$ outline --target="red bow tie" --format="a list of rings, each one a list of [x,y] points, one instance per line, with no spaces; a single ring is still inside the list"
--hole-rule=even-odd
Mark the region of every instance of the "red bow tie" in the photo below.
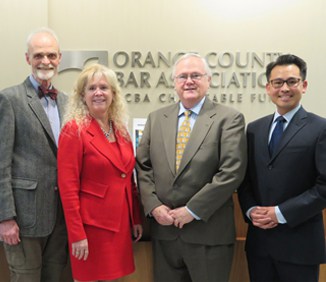
[[[51,96],[49,97],[53,100],[56,100],[57,94],[58,96],[58,90],[53,87],[50,89],[44,88],[46,87],[39,86],[39,92],[38,94],[40,98],[44,97],[46,95]]]

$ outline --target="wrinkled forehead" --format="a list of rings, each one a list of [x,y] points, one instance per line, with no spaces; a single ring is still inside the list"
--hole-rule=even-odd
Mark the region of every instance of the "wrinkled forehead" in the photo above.
[[[40,34],[35,34],[31,39],[28,46],[28,52],[31,53],[45,53],[43,54],[52,53],[56,53],[58,54],[60,52],[58,43],[57,42],[55,38],[49,34],[45,33],[38,33]]]

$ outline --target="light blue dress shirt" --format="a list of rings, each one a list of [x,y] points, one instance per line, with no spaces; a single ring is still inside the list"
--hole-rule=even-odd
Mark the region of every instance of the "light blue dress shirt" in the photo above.
[[[55,140],[57,146],[58,146],[58,142],[60,131],[60,119],[57,105],[56,101],[52,99],[47,95],[43,96],[45,97],[40,98],[40,101],[42,105],[50,123],[51,127]],[[40,86],[39,84],[31,74],[29,78],[31,82],[37,93],[39,92],[38,87]]]
[[[185,113],[185,110],[191,110],[190,121],[191,130],[192,130],[196,120],[202,107],[206,97],[204,97],[200,102],[190,109],[186,109],[181,102],[180,103],[180,107],[178,115],[178,128],[180,127],[185,118],[184,111]],[[197,220],[200,220],[200,217],[199,217],[194,213],[186,206],[186,210]]]

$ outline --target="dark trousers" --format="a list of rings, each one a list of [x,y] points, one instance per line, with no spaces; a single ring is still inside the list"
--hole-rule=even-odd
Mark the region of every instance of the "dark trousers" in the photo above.
[[[204,282],[227,282],[228,280],[232,264],[234,245],[221,245],[211,246],[187,243],[178,238],[175,240],[159,240],[152,238],[154,258],[154,282]]]
[[[10,245],[4,244],[4,248],[10,272],[10,278],[11,282],[57,282],[61,281],[62,272],[67,263],[68,252],[67,247],[67,234],[63,215],[62,211],[59,210],[56,224],[53,231],[49,236],[33,238],[27,237],[21,237],[21,242],[17,245]]]
[[[301,265],[278,261],[273,259],[270,257],[259,257],[247,254],[248,265],[250,278],[250,282],[318,282],[319,272],[319,265]]]

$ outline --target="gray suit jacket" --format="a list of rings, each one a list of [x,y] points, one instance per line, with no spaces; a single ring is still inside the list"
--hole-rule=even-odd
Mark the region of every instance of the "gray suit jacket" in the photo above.
[[[57,149],[49,121],[43,108],[36,92],[28,77],[23,83],[0,91],[0,111],[1,115],[0,124],[0,134],[1,138],[0,147],[0,221],[14,218],[17,222],[19,226],[21,235],[33,237],[45,236],[51,233],[56,220],[57,210],[59,203],[59,196],[57,186],[57,168],[56,157]],[[58,94],[57,101],[60,117],[62,117],[64,103],[68,97],[62,93]]]
[[[230,108],[212,102],[206,98],[193,129],[182,159],[178,172],[175,171],[175,151],[179,103],[158,110],[149,115],[142,138],[137,150],[137,169],[141,198],[147,215],[156,207],[163,204],[173,209],[185,205],[202,219],[195,220],[180,229],[173,226],[161,226],[151,217],[151,235],[156,238],[166,240],[171,240],[179,236],[186,242],[210,245],[223,244],[230,244],[234,243],[235,233],[232,194],[241,182],[244,176],[246,160],[246,148],[244,132],[244,119],[242,114]]]
[[[274,259],[299,264],[317,264],[325,262],[325,240],[322,211],[326,206],[326,120],[301,108],[294,116],[283,135],[278,148],[272,157],[269,156],[268,147],[269,130],[273,119],[273,115],[266,116],[249,124],[247,129],[248,147],[248,168],[245,180],[238,191],[240,203],[244,213],[253,206],[279,206],[280,210],[287,221],[287,224],[280,224],[275,228],[264,230],[253,226],[245,215],[245,219],[249,224],[246,246],[247,252],[262,256],[272,256]]]

